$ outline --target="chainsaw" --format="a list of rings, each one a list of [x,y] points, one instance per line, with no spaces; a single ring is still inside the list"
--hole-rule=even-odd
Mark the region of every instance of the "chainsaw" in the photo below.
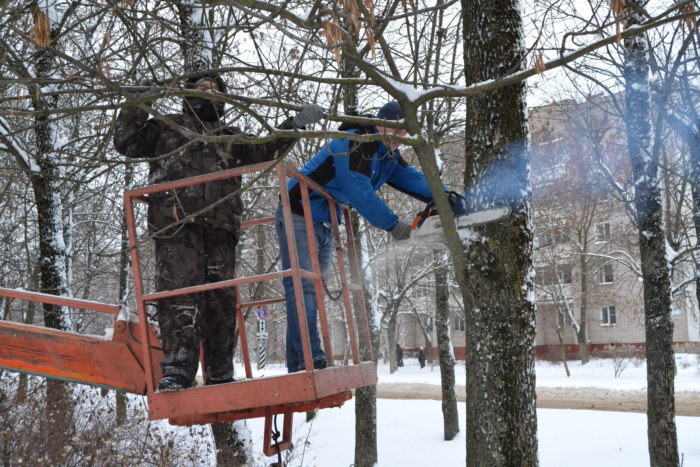
[[[432,201],[420,212],[416,216],[411,226],[411,233],[408,239],[395,243],[399,246],[422,246],[434,248],[446,248],[446,239],[438,213]],[[471,228],[507,219],[511,214],[511,206],[501,206],[467,213],[457,214],[454,209],[456,230],[462,242],[468,241],[471,233]]]

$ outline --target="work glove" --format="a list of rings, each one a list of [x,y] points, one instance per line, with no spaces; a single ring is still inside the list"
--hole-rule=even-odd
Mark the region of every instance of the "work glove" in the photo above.
[[[399,220],[396,225],[389,230],[392,236],[394,241],[407,240],[410,236],[411,226],[406,222]]]
[[[452,211],[455,216],[466,214],[467,210],[466,201],[465,197],[451,190],[448,194],[448,198]]]
[[[149,88],[141,91],[134,93],[134,97],[141,100],[145,100],[147,104],[149,104],[156,100],[158,95],[161,91],[159,87],[149,79],[147,79],[139,83],[140,88],[141,87]]]
[[[305,104],[302,109],[293,119],[294,125],[298,127],[302,127],[319,122],[325,115],[323,109],[319,106],[315,104]]]

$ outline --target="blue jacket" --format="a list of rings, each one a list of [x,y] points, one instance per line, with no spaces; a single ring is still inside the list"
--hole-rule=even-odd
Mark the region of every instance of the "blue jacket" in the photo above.
[[[428,202],[433,199],[425,175],[404,161],[398,150],[391,154],[388,148],[381,142],[368,142],[364,143],[343,139],[334,139],[325,145],[300,171],[325,188],[338,202],[352,206],[372,225],[388,231],[397,224],[399,219],[396,215],[376,193],[385,183],[421,201]],[[329,204],[324,198],[310,190],[310,198],[313,220],[321,222],[330,222]],[[300,186],[297,179],[292,179],[287,183],[293,212],[303,214]],[[364,127],[347,130],[352,133],[376,133],[376,127]],[[342,221],[339,208],[337,212],[339,221]]]

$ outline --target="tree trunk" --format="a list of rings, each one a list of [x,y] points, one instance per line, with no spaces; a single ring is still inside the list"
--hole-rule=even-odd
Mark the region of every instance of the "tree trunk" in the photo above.
[[[453,440],[459,431],[459,422],[456,392],[455,363],[455,358],[450,336],[450,321],[448,275],[448,267],[443,252],[436,252],[434,256],[436,261],[439,265],[435,272],[436,288],[436,323],[438,350],[442,389],[442,405],[444,432],[444,440]]]
[[[18,377],[18,385],[16,395],[16,400],[18,404],[24,402],[27,396],[29,377],[26,373],[20,373]],[[23,313],[22,320],[23,323],[33,325],[37,306],[37,302],[29,301],[27,304],[27,308],[25,313]],[[40,265],[37,263],[32,269],[28,285],[28,290],[35,291],[39,288],[39,283]]]
[[[119,301],[121,308],[124,312],[126,319],[130,319],[131,311],[129,307],[129,285],[130,255],[125,211],[123,211],[121,221],[121,241],[119,275]],[[121,425],[126,422],[127,416],[127,398],[124,391],[118,390],[115,392],[116,410],[116,421],[117,425]],[[124,185],[126,189],[130,189],[133,178],[133,164],[125,164],[125,172]]]
[[[211,425],[213,434],[216,444],[217,467],[241,467],[249,465],[248,458],[248,453],[246,448],[245,437],[240,436],[236,426],[236,422],[226,422],[224,423],[216,423]]]
[[[355,393],[355,442],[354,465],[360,467],[369,467],[378,463],[378,456],[376,410],[376,384],[365,387],[358,388]],[[352,278],[353,282],[362,284],[365,300],[365,307],[370,328],[370,338],[372,342],[367,343],[362,330],[358,332],[360,350],[364,359],[370,349],[376,363],[379,351],[379,339],[380,331],[376,328],[374,316],[377,311],[373,309],[370,296],[373,292],[371,277],[364,277]],[[367,248],[364,239],[365,233],[361,232],[359,215],[353,211],[351,217],[353,231],[355,232],[355,249],[360,257],[360,268],[365,274],[372,275],[367,263]],[[341,88],[344,112],[348,115],[359,115],[358,87],[356,84],[343,84]],[[360,75],[359,70],[350,58],[343,54],[341,61],[341,73],[343,78],[356,78]],[[348,21],[343,17],[343,26],[347,32],[346,39],[356,51],[357,49],[357,32],[353,21]],[[356,319],[358,325],[363,321]],[[355,306],[355,310],[359,310],[359,306]]]
[[[398,310],[393,309],[394,305],[390,302],[389,307],[391,306],[389,318],[387,321],[387,340],[388,350],[390,354],[389,363],[390,361],[390,374],[394,373],[398,370],[396,351],[397,337],[396,333],[397,321],[397,316]]]
[[[53,147],[56,130],[55,124],[44,117],[38,117],[36,122],[35,129],[37,140],[37,162],[41,169],[40,173],[32,173],[30,177],[34,192],[37,212],[37,220],[39,231],[40,269],[40,282],[41,292],[57,295],[65,295],[67,285],[63,232],[61,195],[59,184],[61,177],[59,166],[58,155]],[[63,316],[63,306],[43,304],[45,326],[56,329],[67,330],[69,327],[66,316]],[[35,110],[41,110],[45,107],[55,107],[57,102],[45,103],[40,99],[36,99]],[[45,73],[37,72],[38,77]]]
[[[472,242],[465,251],[465,285],[462,289],[465,301],[467,368],[467,466],[505,465],[538,466],[534,363],[535,317],[534,302],[528,297],[533,294],[532,273],[531,190],[529,183],[529,154],[524,85],[520,83],[476,95],[467,99],[466,158],[465,185],[472,208],[509,204],[513,215],[503,222],[478,228],[480,240]],[[464,54],[467,85],[500,77],[524,68],[525,55],[519,2],[513,0],[498,2],[479,0],[462,0],[464,27]]]
[[[432,334],[433,330],[433,323],[434,317],[430,317],[430,320],[426,326],[420,326],[424,337],[425,349],[425,354],[427,362],[431,365],[434,363]]]
[[[0,261],[2,265],[0,268],[0,287],[4,288],[9,286],[8,281],[10,274],[10,238],[11,226],[0,220],[0,239],[3,243],[2,254],[0,254]],[[4,296],[0,296],[0,316],[1,321],[9,319],[9,312],[6,312],[6,306],[9,302]],[[5,231],[6,224],[8,228],[7,235]],[[10,222],[15,221],[13,218]],[[9,305],[8,304],[7,310],[9,310]]]
[[[651,107],[649,89],[649,68],[648,57],[651,52],[647,36],[640,34],[624,40],[625,65],[624,70],[626,100],[628,149],[630,154],[635,185],[635,203],[639,233],[640,253],[644,292],[645,323],[647,366],[647,385],[648,405],[647,410],[649,455],[651,466],[678,466],[679,462],[674,402],[674,359],[672,346],[673,322],[671,315],[671,284],[664,232],[659,176],[658,156],[652,149]],[[628,28],[643,23],[645,18],[640,11],[648,2],[631,1],[625,7]]]
[[[424,325],[419,312],[414,306],[412,309],[414,317],[416,321],[416,325],[423,335],[424,341],[424,353],[427,362],[432,366],[434,362],[433,353],[433,344],[432,337],[434,316],[429,316],[428,324]]]
[[[568,367],[566,351],[564,341],[564,336],[563,331],[561,327],[557,327],[557,334],[560,348],[561,360],[564,366],[567,377],[570,377],[570,372]]]
[[[63,225],[63,212],[61,188],[61,156],[57,148],[59,141],[58,124],[52,117],[39,115],[35,119],[36,153],[35,158],[40,172],[31,172],[30,178],[35,198],[39,238],[40,292],[58,295],[66,295],[68,282],[66,266],[66,256]],[[71,430],[71,402],[67,385],[60,381],[47,379],[46,388],[46,441],[44,449],[53,464],[59,464]],[[33,60],[36,79],[53,79],[57,70],[56,55],[49,49],[40,48],[35,52]],[[52,329],[67,330],[71,328],[66,307],[43,303],[44,325]],[[54,20],[49,22],[49,44],[54,48],[59,48],[57,41],[59,35],[60,23],[55,19],[59,17],[55,2],[44,6],[49,10],[36,14],[36,21],[43,21],[43,15]],[[32,94],[32,105],[37,112],[53,109],[58,106],[58,97],[54,95],[44,94],[44,90],[51,87],[34,87]]]
[[[691,194],[693,202],[693,220],[696,239],[696,249],[700,244],[700,134],[691,134],[688,138],[688,146],[690,154],[690,178]],[[695,289],[697,303],[700,305],[700,259],[696,259],[695,262]]]
[[[177,3],[178,12],[180,17],[180,39],[179,43],[184,62],[185,73],[191,73],[208,69],[215,66],[212,55],[213,49],[210,36],[211,30],[207,31],[208,21],[208,8],[199,0],[189,0]]]
[[[370,467],[378,463],[377,432],[376,393],[376,384],[358,388],[355,393],[355,446],[354,465],[358,467]],[[370,336],[371,342],[367,343],[364,334],[360,329],[358,333],[361,354],[363,360],[368,359],[371,349],[371,354],[376,364],[379,347],[379,331],[376,327],[375,318],[376,311],[372,306],[373,300],[370,299],[372,281],[370,277],[351,278],[355,283],[360,282],[363,287],[368,322],[370,326]],[[359,215],[352,211],[352,226],[355,233],[355,248],[359,255],[361,271],[366,271],[367,276],[372,273],[367,264],[367,244],[363,241],[365,233],[360,233]],[[359,327],[362,320],[356,316],[356,322]],[[355,306],[355,309],[359,311],[361,307]]]
[[[580,260],[581,278],[580,282],[581,290],[581,295],[579,325],[577,333],[577,339],[579,347],[579,355],[582,365],[589,363],[589,358],[586,335],[587,331],[587,311],[588,289],[588,259],[586,255],[587,251],[585,249],[580,256]]]

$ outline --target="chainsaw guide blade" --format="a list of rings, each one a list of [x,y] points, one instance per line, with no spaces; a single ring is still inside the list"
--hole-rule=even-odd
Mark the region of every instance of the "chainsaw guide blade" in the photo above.
[[[409,246],[421,246],[446,248],[446,239],[442,228],[442,224],[438,215],[433,215],[424,220],[422,224],[417,228],[411,231],[411,236],[402,242],[396,242],[401,244],[405,243]],[[505,219],[511,215],[511,208],[507,206],[488,209],[456,217],[455,222],[458,234],[464,242],[469,236],[471,227],[483,225],[499,221]]]

